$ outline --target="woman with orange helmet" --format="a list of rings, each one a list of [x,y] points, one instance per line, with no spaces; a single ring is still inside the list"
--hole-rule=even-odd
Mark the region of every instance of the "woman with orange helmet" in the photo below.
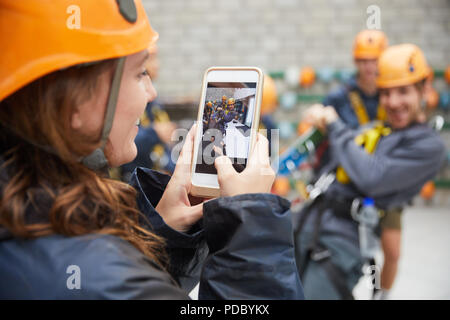
[[[428,75],[429,68],[422,52],[417,46],[410,44],[391,46],[383,52],[378,61],[379,72],[376,83],[380,91],[380,102],[386,111],[386,122],[374,123],[354,131],[340,119],[334,108],[316,105],[307,110],[305,118],[315,126],[328,133],[331,155],[330,162],[325,165],[321,173],[328,180],[335,178],[312,203],[299,213],[297,227],[295,232],[299,272],[301,272],[306,298],[327,299],[351,299],[353,289],[361,275],[361,267],[372,260],[377,247],[369,243],[376,243],[379,235],[379,226],[384,224],[382,213],[405,204],[420,192],[422,186],[436,175],[445,158],[445,147],[443,141],[435,131],[422,122],[422,108],[425,97],[424,82]],[[385,274],[381,281],[381,286],[391,275]]]
[[[223,197],[203,203],[189,196],[191,159],[195,126],[188,133],[172,177],[139,167],[131,177],[131,186],[108,178],[107,169],[131,161],[136,155],[135,137],[138,131],[136,124],[146,105],[157,96],[145,66],[149,53],[147,48],[156,42],[157,33],[152,30],[140,0],[65,0],[55,1],[25,0],[18,1],[0,0],[0,298],[39,299],[109,299],[188,299],[187,293],[201,276],[199,298],[265,298],[294,299],[304,297],[294,262],[291,221],[288,202],[269,193],[274,177],[269,164],[266,140],[260,136],[246,169],[238,175],[227,157],[215,163]]]
[[[176,124],[170,118],[166,111],[163,103],[158,99],[154,99],[148,103],[139,121],[139,131],[134,141],[137,148],[137,154],[134,160],[121,166],[120,168],[110,170],[111,176],[126,182],[128,182],[133,172],[139,166],[162,171],[172,174],[175,168],[175,164],[171,158],[171,150],[173,142],[171,139],[172,135],[176,129]],[[150,78],[153,82],[158,79],[159,71],[158,45],[152,43],[148,49],[150,55],[147,61],[146,68]]]

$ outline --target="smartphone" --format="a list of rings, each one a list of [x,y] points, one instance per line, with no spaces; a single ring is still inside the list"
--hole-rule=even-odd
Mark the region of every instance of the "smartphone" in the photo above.
[[[223,155],[228,156],[237,172],[243,171],[247,164],[249,153],[255,143],[259,122],[263,83],[263,73],[258,67],[211,67],[204,74],[197,121],[197,133],[195,137],[191,173],[191,194],[198,197],[211,198],[218,197],[220,193],[216,169],[214,163],[216,158]]]

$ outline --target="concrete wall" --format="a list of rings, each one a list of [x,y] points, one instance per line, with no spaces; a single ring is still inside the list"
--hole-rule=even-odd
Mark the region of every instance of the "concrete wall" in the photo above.
[[[354,35],[365,27],[369,16],[366,12],[368,6],[376,5],[380,8],[381,28],[388,36],[391,44],[410,42],[417,44],[423,49],[432,67],[442,69],[450,63],[450,1],[446,0],[143,0],[152,25],[160,34],[159,45],[160,49],[161,69],[160,76],[156,83],[160,96],[166,98],[179,98],[188,96],[198,100],[202,74],[207,67],[213,65],[256,65],[268,71],[283,70],[290,66],[302,66],[344,68],[352,68],[351,49]]]

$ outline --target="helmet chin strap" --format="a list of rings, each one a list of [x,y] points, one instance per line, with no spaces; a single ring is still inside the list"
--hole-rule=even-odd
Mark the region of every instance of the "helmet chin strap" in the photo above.
[[[113,77],[110,90],[105,114],[104,123],[101,138],[101,143],[100,147],[96,149],[90,154],[82,159],[81,161],[83,165],[93,170],[107,173],[109,165],[104,152],[105,146],[111,130],[117,105],[117,101],[125,62],[125,57],[119,58]]]

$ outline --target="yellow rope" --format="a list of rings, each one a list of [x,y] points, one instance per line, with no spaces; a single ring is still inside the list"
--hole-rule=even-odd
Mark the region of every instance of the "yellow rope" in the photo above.
[[[374,127],[367,129],[359,135],[355,137],[355,143],[359,146],[364,146],[364,150],[369,154],[373,154],[374,153],[379,142],[381,137],[389,135],[391,133],[391,129],[384,126],[382,122],[376,122]],[[350,181],[350,179],[342,166],[339,166],[336,171],[336,178],[340,183],[344,184],[348,184]]]

